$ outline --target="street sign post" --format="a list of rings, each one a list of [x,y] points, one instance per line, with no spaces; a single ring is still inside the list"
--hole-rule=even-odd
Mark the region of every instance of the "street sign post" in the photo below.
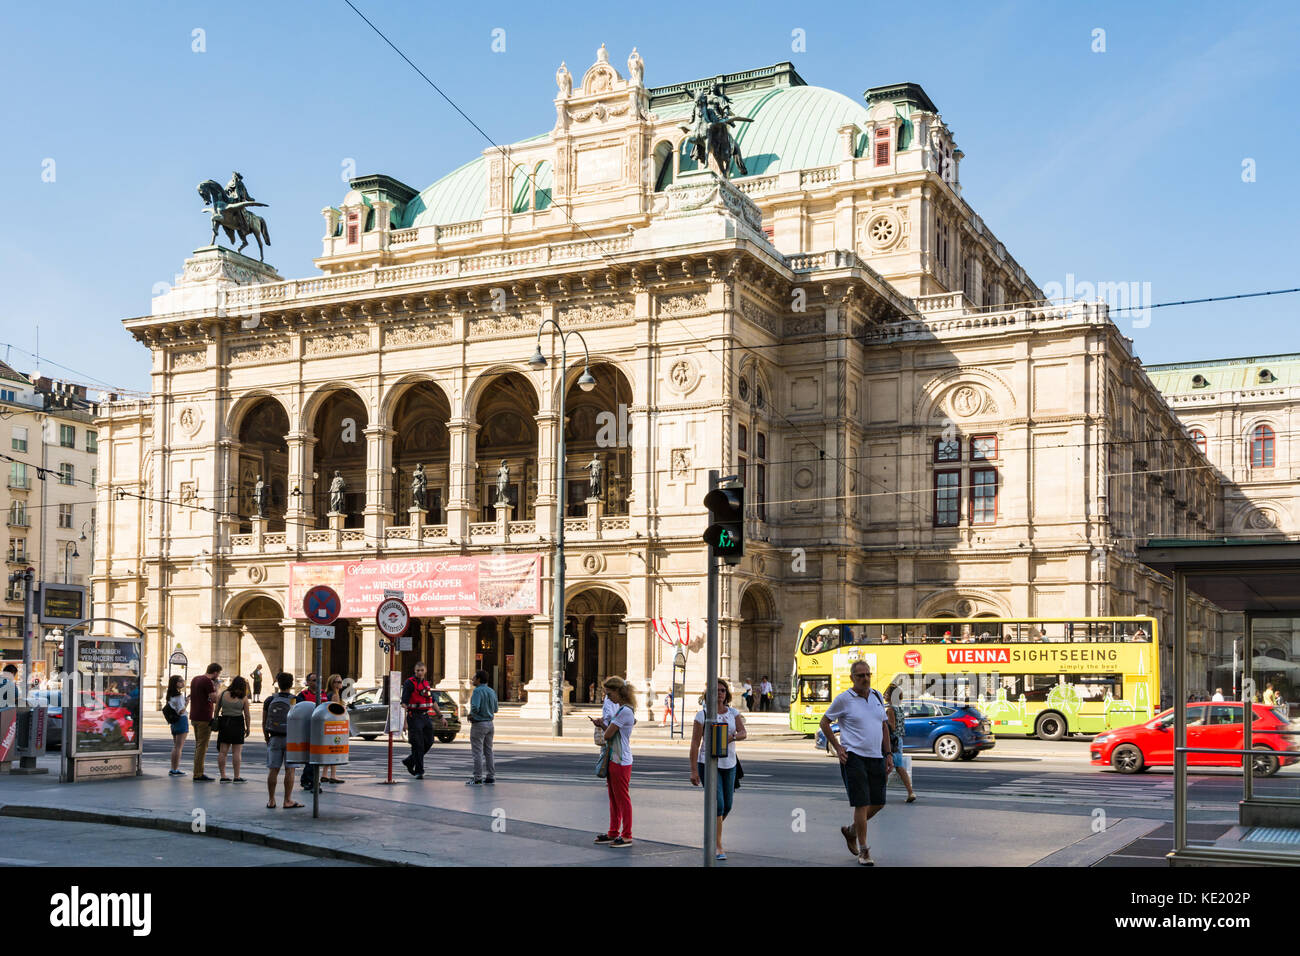
[[[392,769],[393,763],[393,736],[391,715],[393,703],[394,686],[391,676],[395,669],[397,646],[397,641],[401,639],[404,651],[410,647],[410,638],[405,636],[410,623],[410,611],[404,601],[402,592],[385,589],[385,598],[378,606],[376,612],[377,625],[382,635],[380,642],[388,651],[390,676],[388,693],[390,710],[390,718],[388,722],[388,774],[387,783],[393,783]]]

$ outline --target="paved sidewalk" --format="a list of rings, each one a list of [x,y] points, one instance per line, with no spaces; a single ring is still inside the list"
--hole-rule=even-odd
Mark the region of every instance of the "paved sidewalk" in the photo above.
[[[0,815],[143,827],[172,831],[178,839],[201,835],[251,842],[277,850],[363,864],[439,866],[695,866],[700,864],[700,792],[669,776],[633,772],[632,786],[636,843],[625,851],[591,845],[592,836],[608,823],[607,798],[600,780],[512,781],[505,763],[495,786],[465,787],[462,779],[405,777],[392,785],[358,767],[344,771],[348,784],[322,793],[320,819],[311,818],[310,794],[295,792],[304,809],[266,809],[265,769],[247,767],[248,784],[196,783],[188,777],[168,778],[164,758],[147,755],[143,777],[59,785],[54,757],[41,760],[54,773],[40,776],[0,775]],[[973,865],[1030,865],[1073,845],[1070,863],[1081,866],[1114,850],[1092,834],[1087,814],[1020,811],[923,795],[918,804],[906,805],[891,791],[891,804],[872,826],[872,850],[880,865],[968,866]],[[725,832],[731,866],[853,865],[837,830],[849,818],[843,796],[832,789],[787,788],[772,780],[759,789],[742,789]],[[469,755],[447,752],[445,773],[455,770]]]

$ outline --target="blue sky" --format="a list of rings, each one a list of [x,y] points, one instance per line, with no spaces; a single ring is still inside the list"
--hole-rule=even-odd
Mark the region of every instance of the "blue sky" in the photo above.
[[[463,5],[353,0],[499,143],[546,131],[553,124],[554,71],[562,58],[579,78],[603,41],[620,71],[633,44],[645,58],[648,86],[792,60],[806,81],[858,98],[866,88],[901,81],[919,82],[936,102],[963,150],[963,195],[1041,286],[1069,282],[1149,282],[1153,302],[1298,286],[1295,94],[1300,84],[1294,48],[1300,17],[1297,4],[1103,3],[747,4],[715,16],[712,7],[570,3]],[[155,284],[172,281],[189,252],[207,242],[208,229],[194,185],[239,169],[254,196],[269,203],[270,260],[286,278],[311,275],[323,231],[320,209],[342,198],[344,162],[354,160],[357,173],[386,172],[420,189],[483,150],[482,138],[338,0],[246,3],[7,4],[0,13],[3,145],[0,149],[0,324],[0,358],[31,372],[39,323],[43,370],[133,388],[148,389],[148,353],[120,328],[121,319],[147,313]],[[1147,328],[1119,320],[1148,364],[1300,350],[1294,330],[1300,294],[1232,303],[1154,310]],[[505,29],[505,53],[492,52],[493,29]],[[206,52],[193,52],[193,30],[205,30]],[[796,28],[806,34],[806,52],[791,51]],[[1093,52],[1095,29],[1105,30],[1105,53]],[[1246,159],[1254,160],[1256,181],[1241,181]]]

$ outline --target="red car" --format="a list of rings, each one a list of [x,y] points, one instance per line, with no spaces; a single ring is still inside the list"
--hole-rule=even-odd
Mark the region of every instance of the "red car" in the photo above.
[[[1163,711],[1149,722],[1106,732],[1094,738],[1090,746],[1091,763],[1095,766],[1109,767],[1126,774],[1141,772],[1152,766],[1173,766],[1174,710]],[[1190,702],[1187,706],[1187,746],[1240,750],[1245,746],[1241,702]],[[1300,735],[1279,733],[1294,728],[1284,710],[1261,704],[1252,704],[1252,747],[1256,750],[1286,751],[1300,748]],[[1242,759],[1239,755],[1200,753],[1188,753],[1188,767],[1241,767]],[[1258,754],[1251,758],[1255,776],[1271,776],[1282,766],[1295,762],[1295,758]]]

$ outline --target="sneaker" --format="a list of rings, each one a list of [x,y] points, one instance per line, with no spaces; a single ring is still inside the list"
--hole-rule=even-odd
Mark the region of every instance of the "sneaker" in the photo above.
[[[874,860],[870,857],[869,848],[860,851],[857,856],[858,864],[866,866],[874,866]]]
[[[594,840],[594,844],[603,845],[612,844],[616,839],[604,833],[597,835]]]
[[[168,774],[173,777],[178,776],[184,776],[184,772],[177,770],[169,770]]]
[[[495,784],[495,777],[487,777],[484,781],[485,784]]]
[[[482,785],[483,781],[475,779],[471,779],[466,781],[466,785],[472,786],[477,785]]]
[[[840,828],[840,832],[846,841],[849,851],[856,858],[859,854],[859,849],[856,838],[855,827],[851,825]]]
[[[626,847],[631,846],[633,842],[631,838],[618,837],[611,841],[609,845],[613,847]]]
[[[211,782],[215,779],[205,774],[200,775],[196,776],[192,779],[198,782]]]

